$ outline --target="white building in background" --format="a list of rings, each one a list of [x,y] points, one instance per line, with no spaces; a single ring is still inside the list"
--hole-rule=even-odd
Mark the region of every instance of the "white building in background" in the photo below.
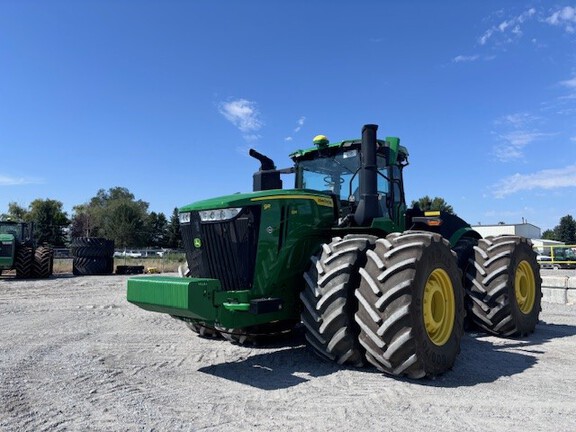
[[[546,247],[564,245],[564,242],[542,239],[541,236],[541,229],[534,225],[525,222],[518,224],[508,224],[486,225],[477,225],[471,227],[484,237],[502,235],[517,235],[531,239],[533,246],[538,252],[543,253]]]
[[[472,226],[472,228],[478,232],[482,237],[502,235],[515,235],[525,237],[533,240],[537,239],[541,239],[541,229],[534,225],[525,222],[518,224],[507,224],[485,225],[480,225]]]

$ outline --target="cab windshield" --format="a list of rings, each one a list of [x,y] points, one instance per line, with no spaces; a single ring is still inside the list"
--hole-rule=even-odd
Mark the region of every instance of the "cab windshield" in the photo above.
[[[359,178],[358,174],[361,165],[360,154],[356,149],[325,157],[309,160],[299,161],[298,180],[297,187],[321,191],[333,194],[339,197],[341,201],[356,202],[360,199],[359,192]],[[385,157],[378,154],[377,160],[379,173],[378,180],[378,191],[381,200],[389,193],[389,186],[388,171]]]

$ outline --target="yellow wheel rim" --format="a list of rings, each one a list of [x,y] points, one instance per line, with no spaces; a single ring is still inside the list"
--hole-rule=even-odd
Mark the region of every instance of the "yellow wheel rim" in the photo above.
[[[456,308],[452,282],[446,271],[438,268],[433,271],[428,278],[425,286],[423,300],[423,316],[425,328],[429,338],[435,345],[442,346],[448,341],[452,333],[455,319],[455,314]]]
[[[531,265],[526,261],[521,261],[517,267],[515,273],[515,278],[514,282],[515,288],[515,296],[517,304],[521,312],[528,315],[532,310],[535,304],[536,288],[535,276]]]

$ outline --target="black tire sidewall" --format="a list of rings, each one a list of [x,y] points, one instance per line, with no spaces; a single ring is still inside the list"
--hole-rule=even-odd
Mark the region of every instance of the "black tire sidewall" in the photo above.
[[[73,275],[105,275],[112,274],[113,270],[113,258],[104,258],[96,257],[92,258],[86,257],[77,257],[73,259]]]
[[[413,324],[413,335],[416,340],[416,350],[418,358],[423,362],[426,373],[430,375],[436,375],[444,372],[451,367],[460,351],[460,343],[463,332],[464,300],[463,289],[461,285],[461,275],[457,265],[456,259],[452,254],[449,248],[438,242],[433,241],[423,252],[415,267],[416,272],[413,282],[412,300],[410,308]],[[426,283],[432,272],[437,269],[443,269],[448,275],[452,283],[454,296],[455,310],[455,318],[453,328],[448,341],[443,346],[438,346],[431,341],[426,331],[423,310],[423,300]]]
[[[77,237],[72,240],[71,251],[73,257],[96,258],[108,258],[113,256],[114,252],[114,241],[99,237]]]
[[[541,310],[541,285],[539,266],[536,260],[534,250],[525,242],[520,242],[511,253],[507,289],[510,305],[510,311],[519,334],[524,335],[533,332],[535,327],[539,320],[539,314]],[[535,293],[534,304],[531,310],[528,314],[523,313],[520,309],[516,298],[515,287],[516,269],[523,260],[529,263],[535,279],[536,291]]]

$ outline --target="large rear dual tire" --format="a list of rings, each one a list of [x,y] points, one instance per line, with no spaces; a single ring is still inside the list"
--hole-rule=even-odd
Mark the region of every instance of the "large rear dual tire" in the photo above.
[[[53,273],[53,269],[54,255],[53,251],[50,247],[42,246],[38,246],[34,252],[33,269],[33,273],[34,277],[41,278],[46,278],[50,277]]]
[[[28,247],[19,247],[16,253],[14,266],[16,271],[16,277],[20,279],[39,278],[47,278],[51,276],[53,272],[53,249],[45,246],[40,246],[35,249]]]
[[[516,236],[497,236],[479,240],[466,271],[466,288],[468,303],[468,315],[474,324],[491,334],[507,337],[524,336],[533,332],[538,321],[541,308],[541,279],[535,253],[527,239]]]
[[[25,279],[32,278],[33,276],[34,253],[32,247],[17,247],[15,255],[14,267],[16,272],[16,277],[20,279]]]

